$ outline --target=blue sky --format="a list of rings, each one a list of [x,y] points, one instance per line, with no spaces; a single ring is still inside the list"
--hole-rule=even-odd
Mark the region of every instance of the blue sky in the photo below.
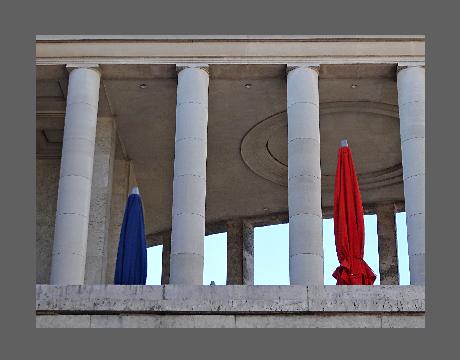
[[[289,285],[288,238],[289,224],[283,224],[263,227],[256,227],[254,235],[254,285]],[[215,281],[216,285],[226,285],[226,268],[227,264],[226,253],[226,233],[205,236],[205,257],[203,279],[204,285],[209,285],[211,281]],[[335,280],[331,275],[338,265],[337,255],[336,254],[332,219],[323,219],[324,274],[324,284],[329,285],[335,285]],[[375,215],[365,215],[365,260],[378,276],[375,285],[380,284],[378,261],[377,224]],[[400,283],[402,285],[409,285],[407,234],[405,219],[405,213],[396,213]],[[147,285],[161,285],[161,258],[162,246],[157,246],[148,249],[148,266]]]

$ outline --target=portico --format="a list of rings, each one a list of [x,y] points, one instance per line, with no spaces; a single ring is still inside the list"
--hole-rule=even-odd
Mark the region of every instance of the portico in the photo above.
[[[132,183],[139,186],[144,204],[147,236],[150,245],[164,244],[164,284],[202,284],[204,234],[228,230],[228,264],[235,264],[235,272],[228,271],[229,284],[250,284],[253,273],[251,247],[253,227],[290,221],[290,277],[292,285],[323,285],[322,218],[331,216],[336,153],[340,138],[347,138],[353,150],[366,213],[376,213],[387,229],[379,232],[379,240],[391,245],[382,246],[381,261],[389,270],[396,260],[392,236],[391,209],[404,208],[407,215],[411,284],[424,285],[424,53],[415,46],[407,50],[398,42],[387,41],[385,49],[370,39],[360,41],[353,55],[342,45],[343,39],[333,46],[326,40],[318,62],[310,58],[318,49],[305,39],[287,46],[283,41],[245,43],[238,41],[218,45],[210,44],[203,62],[198,62],[199,48],[194,46],[174,58],[180,49],[155,41],[149,64],[144,62],[146,47],[125,47],[131,58],[115,62],[118,52],[112,49],[113,58],[102,59],[112,42],[98,50],[90,42],[76,58],[67,53],[70,45],[44,41],[37,45],[37,96],[38,136],[45,136],[37,152],[39,160],[59,161],[60,174],[56,194],[56,214],[46,214],[48,223],[54,223],[51,259],[49,283],[59,285],[94,283],[110,283],[113,279],[113,259],[124,196]],[[171,57],[155,57],[160,46],[165,46]],[[371,52],[377,52],[382,59],[370,61]],[[261,55],[251,57],[250,52],[256,47]],[[98,133],[97,125],[111,123]],[[51,185],[44,179],[39,179],[45,189]],[[304,57],[302,62],[290,61],[299,55]],[[58,134],[55,142],[50,141],[52,132]],[[88,63],[86,51],[90,51],[92,63]],[[286,55],[275,48],[280,43]],[[393,275],[387,283],[398,283]],[[94,186],[101,178],[103,186]],[[57,56],[49,57],[50,48]],[[417,45],[419,40],[407,39]],[[99,228],[100,236],[93,236]]]

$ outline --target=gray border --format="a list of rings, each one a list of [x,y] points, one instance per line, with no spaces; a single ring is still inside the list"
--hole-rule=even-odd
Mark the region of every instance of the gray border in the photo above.
[[[458,213],[454,207],[460,198],[456,190],[458,166],[457,132],[447,125],[458,125],[458,84],[451,79],[458,71],[458,43],[453,25],[458,24],[457,11],[447,4],[402,1],[362,2],[354,6],[345,1],[289,4],[287,0],[275,6],[266,2],[262,5],[246,2],[239,8],[234,1],[222,4],[210,1],[206,4],[190,2],[180,6],[176,3],[126,3],[125,7],[81,0],[68,5],[58,1],[9,4],[3,13],[2,84],[9,86],[3,94],[3,123],[8,128],[3,130],[2,153],[9,167],[3,174],[2,218],[7,220],[3,229],[3,272],[5,281],[3,299],[9,338],[4,344],[17,355],[27,349],[35,357],[96,357],[98,353],[105,358],[142,356],[141,350],[149,357],[167,353],[171,359],[178,353],[187,356],[209,353],[229,355],[236,350],[245,350],[250,344],[257,358],[268,355],[289,359],[296,350],[302,356],[317,354],[326,359],[333,355],[358,357],[356,350],[345,351],[353,343],[365,357],[402,355],[403,348],[409,349],[412,358],[442,348],[442,353],[449,354],[448,344],[454,344],[455,330],[446,328],[448,324],[455,324],[453,317],[457,310],[456,281],[456,258],[459,234],[451,229],[458,221]],[[32,126],[35,112],[34,49],[35,34],[61,34],[73,34],[263,34],[370,34],[425,34],[427,41],[427,148],[427,240],[427,329],[377,333],[370,331],[326,331],[306,331],[287,330],[222,332],[209,330],[183,331],[116,331],[80,332],[51,330],[53,334],[34,329],[34,310],[35,166],[34,158],[35,134]]]

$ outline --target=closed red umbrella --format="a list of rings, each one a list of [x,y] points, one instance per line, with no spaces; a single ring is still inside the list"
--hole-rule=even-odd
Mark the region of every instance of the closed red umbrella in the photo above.
[[[338,152],[338,161],[336,171],[334,198],[334,229],[336,248],[338,259],[340,264],[334,272],[333,276],[337,281],[337,285],[372,285],[376,279],[376,275],[364,260],[364,217],[362,203],[351,151],[345,141],[343,141]]]

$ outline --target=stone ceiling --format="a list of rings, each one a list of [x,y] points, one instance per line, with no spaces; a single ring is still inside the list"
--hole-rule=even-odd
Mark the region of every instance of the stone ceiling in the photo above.
[[[285,65],[212,65],[210,69],[206,213],[206,219],[209,224],[235,217],[246,217],[287,212],[287,130]],[[391,201],[403,201],[403,193],[395,66],[391,65],[322,65],[319,76],[322,186],[322,202],[325,211],[332,206],[332,193],[339,140],[346,137],[352,150],[362,192],[364,206],[369,207],[378,202]],[[170,228],[174,148],[176,89],[175,65],[102,65],[102,77],[99,116],[114,116],[118,126],[119,140],[123,145],[127,157],[133,161],[137,180],[143,198],[147,233],[157,233]],[[37,66],[37,157],[58,157],[60,153],[67,82],[67,74],[63,66]],[[123,156],[118,143],[117,157]]]

